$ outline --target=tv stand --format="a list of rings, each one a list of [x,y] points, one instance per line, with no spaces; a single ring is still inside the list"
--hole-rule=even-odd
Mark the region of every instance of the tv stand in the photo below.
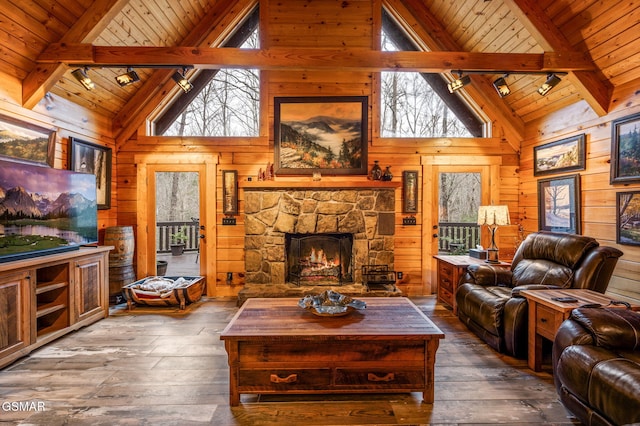
[[[111,246],[100,246],[9,262],[0,264],[0,369],[39,347],[64,335],[108,316],[108,256]]]

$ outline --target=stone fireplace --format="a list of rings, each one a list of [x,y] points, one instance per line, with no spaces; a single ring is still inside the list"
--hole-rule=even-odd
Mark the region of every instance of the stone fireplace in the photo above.
[[[302,278],[301,265],[312,261],[292,259],[297,249],[303,257],[311,255],[310,242],[318,242],[316,237],[330,237],[339,247],[326,245],[314,248],[318,257],[318,249],[327,255],[329,251],[333,261],[342,264],[333,271],[342,275],[342,283],[362,284],[362,265],[387,265],[393,270],[394,260],[395,207],[395,187],[373,188],[374,184],[361,188],[304,188],[266,187],[255,184],[255,188],[250,185],[244,186],[245,234],[245,285],[310,284],[309,281],[332,281],[316,277],[310,279]],[[339,235],[348,235],[346,245]],[[291,237],[297,245],[291,250]]]

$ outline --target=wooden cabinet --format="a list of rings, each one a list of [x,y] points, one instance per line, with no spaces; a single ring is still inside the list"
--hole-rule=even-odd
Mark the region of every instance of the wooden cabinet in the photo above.
[[[31,341],[31,331],[27,320],[30,312],[30,279],[28,271],[20,271],[16,272],[9,272],[0,274],[0,359],[22,350],[30,345]]]
[[[108,315],[108,294],[105,298],[105,289],[104,283],[109,281],[104,272],[108,269],[105,256],[99,255],[85,257],[75,261],[75,282],[74,293],[75,297],[74,322],[86,320],[94,315],[98,315],[102,312],[106,318]]]
[[[437,255],[433,257],[437,260],[437,295],[438,301],[452,307],[453,313],[457,315],[457,305],[455,299],[455,295],[460,278],[464,275],[468,266],[474,264],[487,264],[485,260],[478,259],[467,255]],[[507,262],[499,262],[501,263],[491,265],[504,268],[508,268],[512,265]]]
[[[111,247],[99,247],[79,250],[0,264],[0,368],[27,354],[38,347],[76,329],[108,316],[108,254]]]

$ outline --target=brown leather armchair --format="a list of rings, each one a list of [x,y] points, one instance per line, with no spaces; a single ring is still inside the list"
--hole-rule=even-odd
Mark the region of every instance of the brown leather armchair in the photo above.
[[[460,320],[470,329],[497,351],[520,358],[527,357],[527,302],[518,292],[524,289],[576,288],[605,292],[617,260],[623,253],[615,248],[600,246],[596,240],[590,237],[564,233],[538,232],[528,235],[516,252],[510,269],[500,268],[489,264],[468,266],[466,273],[461,279],[455,296]]]
[[[579,308],[572,311],[570,318],[563,322],[556,333],[552,353],[553,370],[556,389],[563,404],[586,425],[623,425],[640,423],[640,313],[624,309],[594,308]]]

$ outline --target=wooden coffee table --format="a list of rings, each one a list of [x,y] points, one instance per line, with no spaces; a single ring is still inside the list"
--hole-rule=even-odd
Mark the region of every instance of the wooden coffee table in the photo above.
[[[440,339],[444,338],[442,331],[408,299],[403,297],[364,297],[358,299],[366,302],[367,307],[341,317],[321,317],[299,307],[295,298],[252,298],[247,300],[221,334],[227,352],[230,371],[230,406],[237,406],[240,402],[240,394],[302,394],[422,392],[424,402],[432,403],[434,399],[434,362]]]
[[[519,293],[528,300],[528,367],[535,371],[540,371],[542,364],[542,350],[543,338],[553,341],[556,333],[562,322],[569,317],[572,310],[586,304],[599,304],[603,306],[625,308],[625,305],[609,305],[612,299],[605,295],[591,290],[573,289],[558,289],[556,290],[524,290]],[[571,297],[578,300],[575,302],[563,302],[552,300],[558,297]],[[640,311],[640,306],[632,305],[632,309]]]

